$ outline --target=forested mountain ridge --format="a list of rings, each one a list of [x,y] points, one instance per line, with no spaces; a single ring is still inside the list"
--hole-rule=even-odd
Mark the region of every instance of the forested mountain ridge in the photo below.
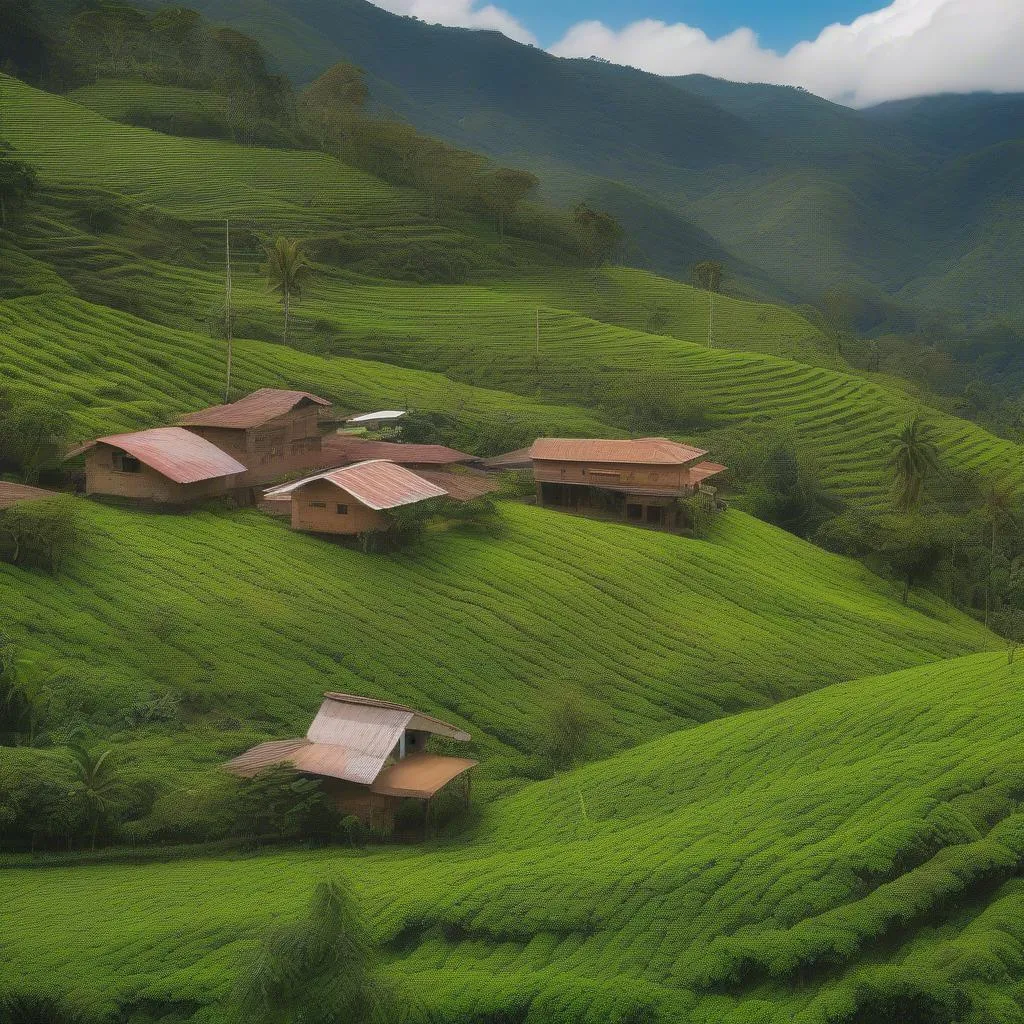
[[[599,61],[559,59],[495,33],[439,27],[391,14],[361,0],[261,0],[256,4],[204,0],[196,5],[214,19],[239,25],[269,46],[295,81],[308,81],[336,60],[351,60],[367,70],[378,99],[425,131],[539,173],[554,197],[598,193],[631,233],[630,261],[679,277],[713,245],[734,266],[734,284],[760,294],[815,300],[828,288],[844,287],[865,302],[948,314],[971,323],[989,316],[1024,316],[1024,302],[1009,259],[997,260],[988,239],[997,238],[999,253],[1022,251],[1023,172],[1001,174],[992,147],[1023,136],[1020,96],[932,97],[857,112],[792,88],[728,83],[695,76],[668,79]],[[991,202],[965,207],[964,173],[956,158],[974,157]],[[681,238],[666,237],[660,217],[680,225]],[[620,185],[636,191],[651,207],[639,205]]]

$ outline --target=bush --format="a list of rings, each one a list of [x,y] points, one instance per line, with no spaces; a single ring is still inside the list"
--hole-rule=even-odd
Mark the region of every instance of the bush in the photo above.
[[[235,834],[252,839],[301,840],[327,840],[337,836],[340,824],[338,813],[329,799],[320,781],[303,775],[286,765],[278,765],[267,769],[251,779],[243,779],[229,799]]]
[[[53,573],[58,572],[81,545],[83,536],[75,500],[65,495],[36,501],[20,502],[0,513],[0,558],[16,565],[43,570]]]

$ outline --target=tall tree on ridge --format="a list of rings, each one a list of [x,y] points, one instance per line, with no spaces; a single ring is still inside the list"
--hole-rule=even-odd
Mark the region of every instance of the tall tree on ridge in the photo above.
[[[722,283],[724,274],[724,266],[720,261],[712,260],[706,260],[694,264],[691,268],[691,276],[694,286],[708,291],[708,347],[712,348],[713,329],[714,295],[721,292]]]
[[[893,474],[893,486],[896,505],[903,512],[915,511],[920,505],[928,475],[939,470],[939,453],[934,441],[934,427],[916,413],[892,441],[892,452],[890,464]]]
[[[1011,485],[993,481],[985,487],[983,494],[983,510],[990,527],[990,558],[985,600],[985,625],[989,626],[991,619],[993,588],[993,580],[999,531],[1004,527],[1012,527],[1016,520],[1016,512],[1019,500],[1016,490]]]
[[[265,246],[266,261],[263,266],[263,272],[266,277],[269,289],[280,294],[283,308],[284,323],[283,338],[284,345],[288,343],[291,301],[293,297],[297,300],[301,297],[303,286],[310,276],[312,271],[301,251],[299,240],[278,236],[273,243]]]

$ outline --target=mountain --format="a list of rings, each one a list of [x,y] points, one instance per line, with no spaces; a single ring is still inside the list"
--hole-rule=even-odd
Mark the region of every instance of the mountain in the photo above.
[[[857,112],[794,88],[731,83],[694,75],[668,79],[595,60],[560,59],[492,32],[446,28],[391,14],[361,0],[202,0],[196,5],[212,18],[234,24],[261,39],[297,82],[309,81],[336,60],[350,60],[366,70],[377,101],[431,134],[538,172],[554,197],[591,196],[602,201],[631,230],[630,262],[684,278],[690,263],[709,255],[727,262],[737,293],[816,301],[827,288],[842,288],[877,306],[892,303],[971,322],[990,315],[1024,316],[1024,297],[1013,260],[998,261],[995,251],[1018,251],[1024,231],[1024,206],[1019,175],[1003,175],[984,154],[992,147],[1024,138],[1024,97],[982,94],[909,100]],[[962,161],[974,157],[992,202],[969,208]]]

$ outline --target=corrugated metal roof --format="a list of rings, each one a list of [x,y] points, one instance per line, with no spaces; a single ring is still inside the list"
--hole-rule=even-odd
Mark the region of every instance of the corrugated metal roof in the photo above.
[[[646,465],[683,465],[694,461],[706,455],[706,451],[664,438],[646,438],[629,440],[617,439],[581,439],[537,438],[530,450],[531,459],[536,460],[623,463],[632,463]]]
[[[229,772],[249,778],[274,765],[291,761],[297,751],[309,745],[305,738],[268,741],[256,746],[227,762],[224,766]]]
[[[314,481],[325,480],[333,484],[369,508],[380,511],[445,496],[446,492],[440,487],[405,468],[384,460],[373,460],[316,474],[264,492],[266,497],[274,497],[291,493]]]
[[[421,712],[405,705],[354,695],[329,691],[324,694],[325,699],[339,703],[408,712],[412,714],[414,719],[408,728],[431,732],[461,741],[469,741],[471,737],[469,733],[452,724]]]
[[[0,481],[0,510],[6,509],[21,501],[35,501],[58,496],[56,492],[18,483]]]
[[[472,500],[498,490],[500,486],[499,481],[493,477],[480,472],[449,472],[420,469],[416,474],[444,489],[450,498],[463,502]]]
[[[381,770],[386,760],[395,748],[414,714],[411,710],[343,702],[328,698],[323,703],[307,733],[307,740],[316,745],[325,745],[342,749],[345,755],[345,763],[340,768],[344,774],[334,776],[366,784],[372,783]]]
[[[346,422],[358,424],[376,421],[389,421],[396,420],[406,415],[406,412],[401,410],[382,410],[380,411],[354,415],[347,418]]]
[[[483,465],[488,469],[507,469],[530,468],[532,462],[531,453],[531,448],[524,448],[505,453],[483,460]]]
[[[727,467],[723,465],[711,462],[704,462],[689,468],[689,475],[691,482],[699,482],[709,477],[726,471]]]
[[[477,461],[475,456],[438,444],[412,444],[378,441],[337,434],[323,438],[322,449],[325,457],[334,456],[333,463],[338,466],[353,462],[381,459],[401,465],[418,464],[435,464],[442,465]]]
[[[245,473],[246,467],[216,446],[198,435],[181,427],[160,427],[137,432],[101,437],[97,442],[121,449],[174,482],[184,484]]]
[[[311,403],[322,406],[331,406],[330,401],[316,395],[303,391],[263,388],[233,403],[217,405],[181,417],[179,423],[186,426],[201,426],[246,429],[258,426],[289,412],[301,403]]]
[[[371,792],[383,795],[429,799],[453,779],[477,765],[477,761],[465,758],[452,757],[423,753],[416,753],[386,767],[371,786]]]

